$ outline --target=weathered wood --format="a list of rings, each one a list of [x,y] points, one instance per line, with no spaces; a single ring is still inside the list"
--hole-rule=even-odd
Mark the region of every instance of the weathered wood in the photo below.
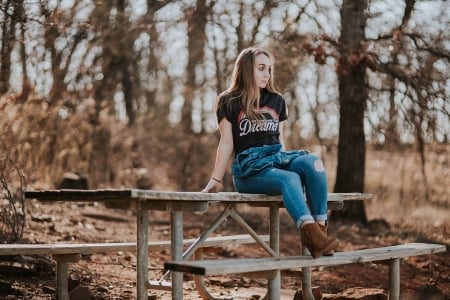
[[[244,203],[255,206],[264,207],[270,207],[274,205],[284,206],[281,196],[271,196],[259,194],[248,194],[233,192],[210,193],[165,191],[136,189],[110,189],[88,190],[75,190],[63,189],[61,190],[35,190],[25,191],[25,198],[49,202],[71,201],[88,202],[104,202],[107,208],[130,209],[136,206],[136,202],[139,202],[141,207],[149,210],[172,211],[203,211],[207,209],[210,204],[217,202],[228,204]],[[328,193],[328,210],[338,210],[342,209],[344,205],[344,201],[361,200],[367,200],[372,198],[372,194],[352,193]]]
[[[42,244],[0,244],[0,255],[44,255],[67,254],[85,254],[109,252],[120,251],[125,251],[136,252],[136,242],[115,242],[113,243],[84,243],[76,244],[64,243]],[[199,246],[202,247],[222,247],[226,245],[233,245],[253,243],[256,241],[249,235],[245,233],[241,235],[225,236],[211,237],[205,240],[205,242]],[[171,243],[170,241],[150,241],[148,244],[149,249],[153,250],[164,249],[170,249]],[[183,246],[188,246],[193,243],[196,239],[183,239]],[[261,239],[266,242],[269,241],[269,235],[260,235]]]
[[[136,296],[138,300],[143,300],[147,296],[148,299],[148,294],[146,289],[148,274],[148,248],[144,246],[148,244],[148,222],[149,224],[148,215],[148,211],[139,206],[137,208],[136,220],[137,232],[137,260],[136,273],[137,277],[136,284]]]
[[[131,199],[131,189],[108,189],[86,190],[78,190],[62,189],[60,190],[33,190],[25,191],[25,198],[30,199],[35,199],[43,201],[78,201],[82,202],[99,201],[110,200]]]
[[[164,269],[202,275],[212,275],[242,273],[278,270],[306,267],[329,266],[394,259],[441,252],[445,252],[446,248],[444,245],[420,243],[411,243],[408,244],[392,246],[334,253],[334,256],[325,256],[315,259],[310,256],[269,257],[265,258],[247,258],[192,261],[185,261],[181,262],[177,261],[169,262],[164,263]]]
[[[183,216],[182,212],[178,211],[171,211],[171,236],[172,234],[171,240],[176,241],[181,241],[183,238]],[[172,272],[172,284],[173,282],[172,291],[172,299],[177,300],[183,298],[183,274],[180,272]],[[171,258],[175,260],[183,260],[183,251],[181,243],[172,243],[171,248]]]
[[[302,279],[302,283],[301,290],[304,300],[315,300],[315,298],[312,291],[312,272],[310,267],[302,267],[301,277]],[[305,245],[303,240],[302,239],[301,255],[311,255],[310,251],[307,249]]]
[[[0,255],[51,255],[57,263],[56,278],[56,283],[58,299],[65,300],[69,300],[69,295],[67,287],[68,271],[68,263],[77,262],[82,254],[88,254],[121,251],[126,251],[135,252],[137,249],[137,244],[133,242],[124,242],[122,243],[111,243],[75,244],[65,243],[43,244],[0,244]],[[250,234],[244,234],[240,235],[209,237],[198,247],[206,248],[255,243],[255,239]],[[171,247],[171,241],[152,241],[147,243],[149,248],[153,250],[162,249],[167,249]],[[136,290],[141,293],[141,299],[147,295],[146,288],[147,282],[138,282],[143,288]],[[198,239],[184,239],[181,246],[189,246]],[[259,238],[266,243],[270,240],[269,235],[260,235]],[[143,268],[138,267],[138,271],[142,269],[143,272],[148,272],[147,266],[147,262]],[[140,260],[148,258],[145,250],[145,256],[140,258]],[[145,278],[142,276],[137,278]],[[143,218],[145,223],[146,218]]]
[[[66,190],[31,190],[25,192],[25,198],[30,199],[36,199],[42,201],[78,201],[82,202],[99,201],[111,201],[120,200],[129,201],[131,200],[149,202],[149,200],[156,202],[167,200],[178,202],[184,202],[188,201],[192,203],[197,201],[202,202],[241,203],[253,204],[262,206],[282,202],[281,196],[272,196],[257,194],[246,194],[234,192],[211,193],[166,191],[135,189],[111,189],[89,190]],[[343,205],[342,201],[355,200],[367,200],[372,198],[372,194],[350,193],[329,193],[328,198],[328,204],[330,209],[341,209]]]
[[[279,256],[280,223],[280,219],[279,208],[281,205],[277,206],[270,206],[270,223],[269,229],[271,239],[270,240],[270,246],[275,254]],[[268,277],[268,290],[265,299],[276,299],[279,295],[281,288],[281,274],[280,270],[276,270],[270,274],[272,276]]]
[[[390,262],[389,275],[389,299],[399,299],[400,297],[400,260],[401,259],[397,258],[396,259],[392,259]]]
[[[56,278],[57,300],[70,300],[69,292],[68,287],[68,263],[77,262],[80,258],[80,254],[55,254],[52,256],[57,262]]]
[[[148,229],[147,210],[161,210],[174,212],[206,210],[212,204],[222,204],[226,207],[244,204],[260,207],[268,207],[273,210],[284,206],[281,196],[273,196],[253,194],[245,194],[229,192],[219,193],[183,192],[131,189],[105,189],[101,190],[57,190],[25,191],[25,199],[35,199],[40,201],[59,202],[75,201],[82,202],[104,202],[105,207],[137,210],[138,264],[137,269],[137,300],[147,299],[144,283],[148,281],[147,258],[148,248],[142,245],[147,245]],[[339,210],[343,208],[345,200],[367,200],[372,198],[371,194],[351,193],[329,193],[328,198],[328,210]],[[269,289],[270,293],[275,295],[279,294],[279,272],[271,270],[270,274],[278,274],[278,276],[273,277]],[[271,231],[271,248],[277,248],[278,236]],[[172,242],[178,244],[179,239]]]
[[[201,200],[197,201],[176,201],[170,200],[172,201],[164,200],[148,200],[144,201],[140,201],[141,208],[148,210],[171,211],[169,212],[178,211],[204,211],[208,209],[210,202]]]
[[[283,201],[281,196],[271,196],[259,194],[246,194],[234,192],[209,193],[193,192],[181,192],[152,190],[132,189],[110,189],[88,190],[66,190],[35,190],[25,191],[25,198],[49,202],[71,201],[88,202],[104,202],[107,208],[129,209],[139,201],[141,208],[149,210],[172,211],[203,211],[207,209],[210,204],[217,202],[225,204],[236,203],[245,203],[251,205],[263,207],[269,207],[275,204],[283,206]],[[367,200],[372,198],[372,194],[350,193],[328,193],[328,210],[338,210],[342,209],[344,205],[344,201],[357,200]]]

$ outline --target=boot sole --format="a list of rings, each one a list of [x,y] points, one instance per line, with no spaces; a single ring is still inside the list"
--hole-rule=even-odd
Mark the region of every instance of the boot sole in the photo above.
[[[326,247],[325,248],[320,250],[321,251],[313,252],[310,251],[313,258],[318,258],[324,255],[327,256],[332,256],[333,254],[331,251],[332,251],[338,246],[339,242],[340,241],[336,239]],[[329,253],[331,252],[331,254]]]

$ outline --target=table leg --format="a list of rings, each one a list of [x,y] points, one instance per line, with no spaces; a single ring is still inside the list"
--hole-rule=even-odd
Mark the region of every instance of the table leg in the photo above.
[[[243,230],[252,236],[255,241],[269,254],[274,257],[279,256],[279,253],[273,250],[270,244],[269,247],[265,242],[261,241],[261,240],[258,235],[239,214],[236,210],[235,208],[232,208],[230,215]]]
[[[389,292],[388,299],[391,300],[396,300],[400,299],[400,260],[401,259],[397,258],[396,259],[392,259],[390,262],[389,273]]]
[[[57,263],[56,277],[57,297],[58,300],[70,300],[70,295],[68,289],[68,263],[72,262],[76,262],[80,259],[81,255],[79,254],[55,254],[51,256],[53,257]]]
[[[279,256],[279,226],[280,222],[279,215],[279,206],[274,205],[270,207],[270,227],[269,231],[270,237],[270,246],[275,253]],[[268,289],[267,298],[270,300],[280,299],[281,285],[281,281],[280,270],[276,271],[275,270],[275,274],[273,278],[269,279],[268,285]]]
[[[182,243],[183,239],[183,215],[182,211],[172,211],[171,214],[171,261],[183,261],[183,247]],[[178,300],[183,299],[183,272],[172,272],[172,300]]]
[[[147,282],[148,284],[148,212],[146,208],[144,208],[142,204],[138,201],[137,208],[137,293],[137,300],[148,300]]]
[[[315,300],[315,298],[312,291],[311,276],[311,268],[309,267],[303,267],[302,270],[302,293],[303,299],[308,300]],[[301,254],[304,255],[310,255],[310,254],[309,250],[305,247],[303,246],[303,242],[302,240],[302,245]]]

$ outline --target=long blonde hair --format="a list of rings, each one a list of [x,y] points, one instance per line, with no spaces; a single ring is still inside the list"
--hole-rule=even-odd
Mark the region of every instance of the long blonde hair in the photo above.
[[[250,47],[243,50],[239,55],[236,60],[231,78],[231,83],[227,90],[226,90],[220,94],[218,99],[225,95],[232,95],[236,100],[240,100],[240,105],[249,119],[262,119],[263,115],[254,108],[259,108],[260,102],[260,90],[255,81],[254,72],[256,56],[263,54],[268,57],[272,64],[271,69],[270,77],[266,87],[269,92],[278,93],[274,86],[273,80],[274,76],[274,60],[273,56],[270,52],[253,47]]]

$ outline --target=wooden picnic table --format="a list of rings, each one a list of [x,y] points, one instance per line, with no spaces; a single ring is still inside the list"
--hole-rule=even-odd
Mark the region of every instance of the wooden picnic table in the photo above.
[[[148,299],[148,293],[147,289],[152,287],[148,279],[148,226],[149,222],[148,211],[152,210],[167,211],[171,213],[171,260],[178,261],[189,258],[207,237],[226,219],[230,217],[238,223],[242,229],[252,236],[271,256],[279,256],[279,209],[283,207],[281,196],[273,196],[227,192],[217,193],[183,192],[133,189],[64,190],[31,190],[25,192],[25,199],[56,202],[60,201],[93,202],[105,202],[106,206],[124,209],[136,209],[137,235],[137,287],[136,296],[138,300]],[[211,204],[222,204],[223,212],[213,221],[187,250],[183,254],[183,211],[206,211]],[[240,215],[237,209],[237,204],[245,204],[260,207],[268,207],[270,216],[269,221],[269,231],[270,239],[268,246]],[[373,195],[356,193],[330,193],[328,197],[328,209],[337,210],[342,208],[345,200],[363,200],[370,199]],[[274,271],[274,275],[269,278],[267,299],[278,299],[281,287],[280,271]],[[172,272],[172,299],[183,299],[183,272]]]

